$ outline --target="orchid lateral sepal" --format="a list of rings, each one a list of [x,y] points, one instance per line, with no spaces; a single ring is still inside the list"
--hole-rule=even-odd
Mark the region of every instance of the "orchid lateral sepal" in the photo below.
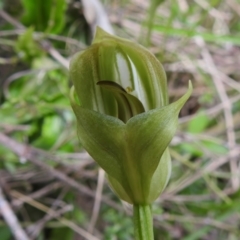
[[[134,116],[125,123],[117,118],[84,108],[75,103],[74,99],[70,100],[77,119],[78,125],[78,132],[79,138],[83,146],[93,158],[106,172],[109,176],[110,183],[116,193],[124,200],[130,203],[137,204],[150,204],[158,197],[154,192],[161,192],[164,188],[169,177],[169,174],[162,180],[161,175],[166,171],[169,173],[169,164],[165,164],[165,166],[158,169],[159,164],[164,163],[164,158],[169,158],[168,153],[164,153],[176,131],[178,120],[178,115],[180,110],[191,94],[192,90],[191,82],[189,82],[189,88],[186,94],[175,102],[166,106],[148,111]],[[156,181],[152,182],[155,178],[160,181],[157,187]],[[155,175],[156,169],[160,174],[156,177]],[[118,193],[117,185],[121,186]],[[151,186],[154,184],[154,188]]]

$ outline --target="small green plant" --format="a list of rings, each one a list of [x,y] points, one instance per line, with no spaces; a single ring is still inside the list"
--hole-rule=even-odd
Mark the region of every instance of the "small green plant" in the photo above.
[[[171,159],[167,148],[176,131],[179,112],[191,94],[192,86],[189,82],[189,89],[186,94],[177,101],[171,104],[168,103],[168,97],[165,71],[160,63],[148,50],[137,44],[111,35],[98,28],[93,44],[86,50],[76,54],[71,61],[70,70],[70,77],[73,82],[70,97],[72,107],[77,118],[79,138],[83,146],[100,166],[106,171],[109,184],[119,198],[133,205],[134,233],[136,239],[153,239],[153,232],[151,210],[151,204],[161,194],[169,180],[171,169]]]
[[[34,29],[31,27],[27,29],[25,33],[18,38],[18,40],[15,45],[15,50],[21,60],[27,63],[32,63],[34,59],[40,58],[45,55],[44,54],[44,53],[40,47],[34,40],[33,35]]]
[[[34,28],[38,31],[43,31],[47,33],[54,33],[56,34],[61,32],[65,24],[65,13],[67,6],[67,1],[63,0],[37,0],[33,1],[29,0],[21,0],[21,2],[24,8],[24,14],[22,18],[22,22],[27,26],[34,26]]]
[[[125,216],[124,212],[120,213],[117,211],[113,209],[106,209],[103,214],[103,218],[105,221],[107,225],[105,229],[104,230],[104,239],[109,240],[115,240],[113,239],[119,240],[132,239],[133,233],[133,229],[131,226],[131,220]]]

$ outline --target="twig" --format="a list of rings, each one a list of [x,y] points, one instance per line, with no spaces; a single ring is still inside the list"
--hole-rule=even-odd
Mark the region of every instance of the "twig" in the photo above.
[[[7,78],[4,82],[3,87],[3,92],[5,97],[7,98],[9,96],[9,92],[8,89],[10,84],[14,81],[22,77],[27,75],[31,75],[39,72],[41,70],[24,70],[13,74]]]
[[[226,230],[227,231],[237,231],[237,228],[229,224],[224,223],[207,217],[205,218],[190,216],[182,216],[171,214],[166,214],[166,213],[164,214],[159,216],[155,216],[154,218],[160,221],[170,221],[187,222],[199,224],[206,225],[208,226],[209,224],[210,226]]]
[[[50,174],[64,183],[79,191],[80,192],[92,197],[95,197],[95,193],[80,183],[69,177],[63,173],[59,171],[48,165],[42,161],[45,156],[44,151],[22,144],[1,133],[0,134],[0,144],[4,145],[5,146],[15,153],[20,157],[24,159],[28,159],[30,162],[39,167],[45,170]],[[103,201],[110,206],[120,211],[124,210],[117,204],[106,197],[102,195],[102,201]]]
[[[226,13],[220,12],[216,9],[211,6],[208,1],[202,0],[194,0],[197,4],[207,11],[208,11],[211,16],[217,18],[221,19],[225,19],[227,17]]]
[[[19,29],[23,29],[25,28],[24,25],[23,25],[19,22],[13,18],[8,14],[4,11],[0,9],[0,16],[8,22],[14,26]]]
[[[35,199],[39,198],[56,189],[61,187],[61,183],[59,182],[54,182],[50,184],[49,184],[46,186],[35,192],[32,192],[34,193],[27,195],[30,197],[34,199]],[[11,202],[11,204],[15,207],[20,207],[24,202],[18,199],[16,199]]]
[[[73,210],[73,206],[71,205],[67,205],[62,208],[58,210],[54,210],[54,214],[50,215],[52,214],[45,213],[47,214],[33,226],[29,226],[33,228],[29,228],[31,232],[30,237],[31,235],[31,239],[34,239],[39,236],[39,234],[44,227],[44,225],[52,219],[57,218],[58,218],[65,213]]]
[[[211,108],[204,110],[204,113],[209,116],[210,115],[214,115],[219,113],[224,107],[223,103],[222,102],[218,104]],[[187,122],[194,118],[195,118],[198,113],[191,115],[180,118],[179,121],[180,124],[183,123]],[[238,102],[240,99],[240,95],[236,95],[238,96],[235,96],[229,99],[231,103],[232,104]]]
[[[27,227],[27,232],[30,233],[31,239],[35,239],[39,234],[40,231],[44,228],[45,224],[53,218],[55,217],[59,217],[63,214],[65,213],[73,210],[73,206],[71,205],[64,205],[61,209],[57,210],[59,200],[61,200],[64,196],[66,194],[67,190],[65,187],[61,192],[57,198],[54,198],[54,201],[51,207],[51,210],[55,212],[54,216],[47,213],[46,214],[44,217],[35,223]]]
[[[179,7],[183,13],[186,13],[188,11],[189,7],[189,6],[186,0],[178,0],[178,3]]]
[[[63,66],[67,69],[68,69],[69,65],[69,61],[62,56],[51,44],[49,41],[43,40],[39,42],[45,50],[56,60]],[[15,28],[20,29],[26,29],[24,25],[23,25],[4,11],[2,10],[0,10],[0,16],[8,22],[12,24]]]
[[[22,194],[16,191],[11,191],[11,195],[14,197],[19,198],[30,205],[35,207],[42,211],[46,212],[54,218],[59,219],[57,220],[66,226],[67,226],[76,232],[80,235],[87,239],[92,240],[99,240],[99,239],[93,236],[83,229],[78,226],[73,222],[65,218],[59,218],[58,214],[56,212],[42,204],[34,200],[29,197]]]
[[[166,201],[169,201],[175,203],[192,202],[201,202],[203,201],[216,199],[216,196],[214,194],[202,195],[203,194],[195,195],[174,195],[176,196],[170,195],[170,196],[166,193],[164,193],[160,196],[162,197],[157,200],[158,203],[162,203]]]
[[[0,123],[0,128],[3,128],[4,133],[9,133],[15,131],[25,131],[29,130],[30,126],[26,125],[15,125],[4,123]]]
[[[16,240],[29,240],[28,236],[26,234],[20,225],[16,216],[10,206],[6,200],[4,196],[1,187],[0,190],[0,212],[11,230]]]
[[[231,10],[235,11],[240,17],[240,8],[239,3],[235,0],[229,0],[225,2],[233,9]]]
[[[163,194],[165,194],[169,197],[167,198],[171,198],[172,195],[174,195],[193,183],[199,179],[205,174],[209,173],[213,171],[221,166],[226,163],[229,162],[229,158],[235,158],[239,156],[240,154],[240,148],[236,148],[234,151],[230,152],[229,156],[223,157],[218,158],[216,162],[216,160],[211,161],[208,165],[201,170],[198,171],[193,175],[187,178],[180,182],[171,189],[167,189]]]
[[[222,80],[221,82],[221,77],[213,60],[205,45],[204,39],[198,38],[196,41],[202,49],[202,55],[205,62],[205,66],[208,70],[210,74],[211,74],[217,90],[219,96],[223,104],[223,108],[226,124],[226,126],[228,142],[229,152],[233,151],[236,147],[236,140],[234,130],[234,125],[233,118],[231,110],[231,103],[227,95]],[[230,161],[230,168],[233,175],[231,180],[233,189],[236,191],[238,190],[240,186],[240,182],[238,177],[236,177],[236,171],[238,171],[237,160],[236,158],[231,158]]]
[[[87,21],[91,28],[92,34],[94,34],[97,26],[101,27],[102,28],[106,31],[110,33],[113,33],[113,29],[110,23],[107,15],[100,1],[98,0],[81,0],[82,3],[84,8],[84,15]]]
[[[38,32],[34,32],[34,37],[38,37],[42,38],[43,37],[55,40],[64,42],[68,44],[74,45],[79,48],[81,48],[81,49],[86,47],[84,43],[80,42],[77,40],[73,38],[68,37],[54,34]],[[23,34],[25,31],[25,29],[16,29],[14,30],[6,30],[0,31],[0,37],[12,36],[17,35]]]
[[[102,195],[102,191],[104,183],[104,174],[105,176],[103,169],[99,169],[98,178],[98,183],[97,187],[95,200],[94,205],[92,212],[92,216],[89,224],[88,231],[88,232],[92,233],[94,229],[99,213],[101,202]]]

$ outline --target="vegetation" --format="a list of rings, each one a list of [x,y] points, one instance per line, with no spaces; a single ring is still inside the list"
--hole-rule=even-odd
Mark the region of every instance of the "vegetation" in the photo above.
[[[130,207],[117,199],[104,180],[104,174],[80,145],[76,133],[76,120],[69,103],[69,91],[71,84],[68,74],[68,64],[71,57],[75,52],[85,49],[91,42],[93,25],[84,7],[84,1],[72,0],[37,0],[0,0],[0,169],[0,232],[1,240],[11,240],[19,227],[28,238],[19,237],[15,239],[59,240],[86,239],[133,239],[133,226],[129,217],[132,213]],[[148,6],[147,1],[130,0],[120,1],[101,0],[105,8],[116,35],[136,41],[146,46],[162,63],[167,73],[169,90],[170,102],[175,101],[186,92],[189,79],[193,84],[193,94],[181,112],[178,131],[170,146],[173,167],[170,182],[161,196],[153,205],[155,239],[168,240],[178,239],[185,240],[236,240],[240,238],[240,158],[240,126],[239,122],[240,104],[240,62],[239,55],[240,35],[240,4],[238,0],[197,0],[193,1],[179,0],[152,1],[152,5]],[[15,216],[18,220],[17,224],[11,221]]]

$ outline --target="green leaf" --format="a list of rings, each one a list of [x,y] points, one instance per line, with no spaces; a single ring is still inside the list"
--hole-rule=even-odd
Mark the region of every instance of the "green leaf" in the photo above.
[[[214,142],[209,140],[206,140],[202,141],[202,144],[210,151],[217,154],[227,154],[228,152],[228,151],[227,147],[220,143]]]
[[[52,2],[50,14],[47,24],[47,29],[44,31],[50,33],[56,33],[54,34],[61,32],[62,28],[63,29],[65,22],[65,13],[67,6],[67,1],[65,0],[52,0]]]
[[[147,32],[146,43],[148,47],[150,44],[151,35],[154,21],[154,18],[157,10],[160,4],[161,4],[166,0],[153,0],[151,1],[150,2],[149,9],[148,9],[147,26]]]
[[[0,230],[1,240],[7,240],[11,239],[12,235],[11,231],[8,226],[2,225],[4,226],[0,226]]]
[[[198,114],[197,114],[195,118],[194,116],[193,120],[192,118],[188,125],[188,131],[192,133],[200,133],[204,131],[208,125],[209,125],[210,121],[209,117],[203,112]]]
[[[30,27],[21,35],[19,37],[15,45],[15,50],[19,57],[24,61],[30,63],[32,62],[34,58],[36,58],[40,57],[44,55],[44,53],[41,49],[39,45],[35,41],[33,37],[33,33],[34,29],[31,27]]]
[[[202,157],[203,155],[203,150],[200,148],[199,147],[195,142],[187,143],[188,142],[184,143],[186,142],[182,143],[181,143],[179,147],[180,151],[184,153],[184,154],[186,153],[192,155],[194,157]]]
[[[64,14],[67,6],[67,2],[64,0],[33,0],[35,1],[29,0],[21,0],[22,3],[24,8],[24,14],[22,20],[24,24],[28,26],[32,26],[33,25],[36,30],[39,31],[44,31],[50,33],[59,33],[62,29],[65,23],[65,14]]]
[[[239,35],[222,35],[216,34],[209,32],[201,32],[193,30],[189,30],[185,28],[183,29],[171,27],[169,26],[157,25],[152,28],[155,30],[166,35],[173,36],[189,38],[195,37],[199,36],[202,37],[205,41],[217,43],[231,43],[235,45],[240,46],[240,39]]]

